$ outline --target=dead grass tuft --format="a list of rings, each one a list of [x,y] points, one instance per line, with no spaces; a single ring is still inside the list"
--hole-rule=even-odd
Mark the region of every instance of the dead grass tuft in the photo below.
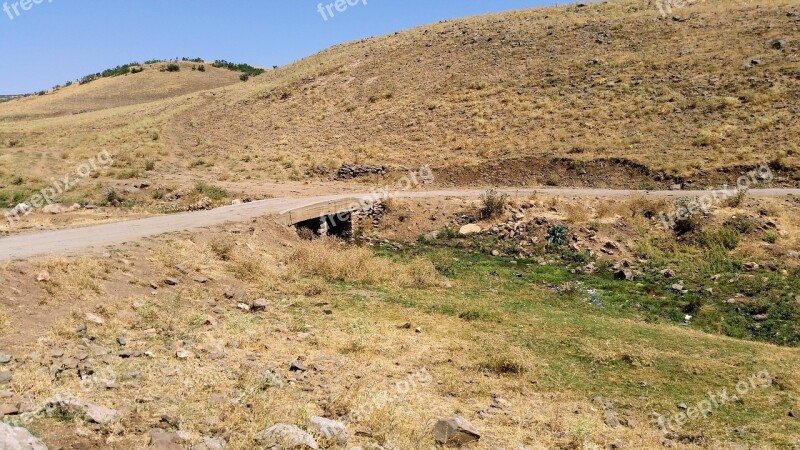
[[[419,259],[413,260],[407,264],[399,264],[383,258],[378,258],[369,249],[348,246],[333,239],[320,239],[313,241],[300,243],[289,257],[289,263],[301,274],[321,276],[332,281],[337,281],[423,287],[435,286],[439,284],[439,278],[433,265],[430,261]]]

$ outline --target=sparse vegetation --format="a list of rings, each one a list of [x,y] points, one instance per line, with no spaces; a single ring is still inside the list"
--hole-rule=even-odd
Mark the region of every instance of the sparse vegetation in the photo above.
[[[212,65],[213,67],[220,68],[225,68],[232,71],[236,71],[241,72],[245,75],[250,76],[257,76],[262,74],[266,71],[263,69],[254,67],[247,64],[239,64],[233,63],[223,60],[216,60]]]
[[[480,200],[481,200],[480,215],[482,219],[488,220],[496,218],[504,214],[506,206],[508,203],[508,195],[504,193],[501,193],[494,189],[492,189],[482,194]]]
[[[201,194],[213,201],[218,201],[224,199],[228,197],[228,193],[225,189],[218,186],[208,184],[201,182],[196,185],[195,189],[197,193]]]

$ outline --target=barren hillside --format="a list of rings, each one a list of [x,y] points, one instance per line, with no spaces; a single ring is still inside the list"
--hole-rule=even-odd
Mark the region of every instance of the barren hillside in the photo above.
[[[768,162],[783,170],[778,181],[785,185],[797,184],[800,78],[798,6],[790,1],[708,1],[674,10],[675,17],[661,18],[655,7],[643,1],[624,1],[529,10],[448,21],[390,35],[341,45],[241,83],[236,72],[210,68],[207,72],[160,73],[154,70],[70,87],[48,95],[0,104],[0,161],[6,173],[0,176],[0,187],[9,190],[15,167],[35,168],[21,185],[32,188],[106,148],[115,154],[115,167],[97,174],[99,180],[139,176],[158,181],[172,178],[215,179],[245,185],[268,180],[301,180],[328,174],[344,163],[361,162],[403,166],[433,165],[447,182],[655,187],[683,181],[698,187],[718,182],[714,174],[738,177],[743,167]]]

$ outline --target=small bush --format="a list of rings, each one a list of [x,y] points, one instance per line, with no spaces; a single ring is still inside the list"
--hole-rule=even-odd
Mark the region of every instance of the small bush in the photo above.
[[[206,70],[205,66],[201,64],[197,69],[199,72],[205,72]]]
[[[99,206],[118,206],[122,203],[122,199],[114,188],[109,188],[105,196],[101,202]]]
[[[146,171],[150,171],[154,170],[155,166],[155,161],[151,159],[146,159],[144,165],[144,170]]]
[[[228,193],[225,189],[218,186],[211,185],[201,182],[196,185],[196,191],[201,194],[207,197],[211,200],[221,200],[228,197]]]
[[[568,240],[568,231],[567,227],[561,224],[556,224],[558,225],[551,226],[548,230],[546,241],[547,248],[552,249],[556,249],[561,247],[567,244]]]
[[[161,71],[172,72],[179,72],[180,70],[180,66],[177,64],[171,63],[173,64],[169,64]]]
[[[118,172],[117,171],[116,177],[117,179],[124,180],[134,178],[137,176],[137,172],[135,170],[131,169],[123,169]]]
[[[480,195],[481,203],[480,215],[483,220],[493,219],[502,215],[508,202],[508,195],[499,193],[496,189],[492,189]]]
[[[738,189],[733,197],[728,198],[725,203],[727,207],[733,208],[737,208],[742,206],[747,197],[748,189]]]
[[[193,168],[205,166],[206,162],[203,158],[199,158],[194,160],[189,163],[189,168]]]
[[[753,230],[754,226],[752,220],[744,216],[734,216],[724,221],[724,226],[734,229],[741,234],[748,234]]]
[[[240,75],[239,79],[244,82],[248,81],[250,77],[250,75],[244,73]]]
[[[728,250],[732,250],[737,247],[741,239],[741,234],[737,229],[728,226],[724,226],[717,230],[704,230],[701,240],[703,245],[708,248],[713,248],[716,246],[720,246]]]

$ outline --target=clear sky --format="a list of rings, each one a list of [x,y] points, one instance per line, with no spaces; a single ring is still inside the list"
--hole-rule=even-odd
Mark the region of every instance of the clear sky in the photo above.
[[[0,0],[0,94],[16,94],[48,89],[58,84],[125,63],[150,59],[170,59],[178,57],[199,57],[209,60],[221,59],[261,66],[283,65],[338,43],[389,33],[441,20],[498,11],[527,8],[554,4],[555,0],[350,0],[354,5],[341,12],[332,7],[333,18],[324,6],[336,0],[325,0],[322,7],[326,20],[318,9],[318,0]]]

